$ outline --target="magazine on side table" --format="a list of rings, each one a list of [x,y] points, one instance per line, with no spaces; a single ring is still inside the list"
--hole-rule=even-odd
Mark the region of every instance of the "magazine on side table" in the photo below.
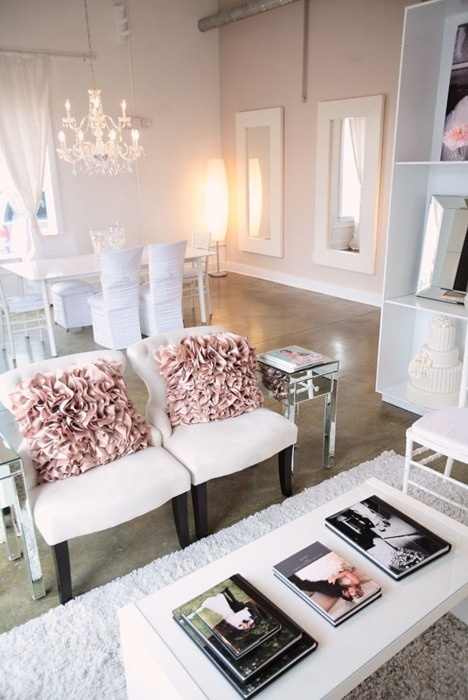
[[[324,361],[324,356],[314,351],[296,345],[292,345],[281,348],[263,352],[258,356],[258,360],[263,361],[274,367],[287,372],[292,372],[315,365],[320,364]]]
[[[449,552],[452,545],[377,496],[373,495],[347,508],[325,518],[326,525],[394,579],[399,580],[431,561]]]

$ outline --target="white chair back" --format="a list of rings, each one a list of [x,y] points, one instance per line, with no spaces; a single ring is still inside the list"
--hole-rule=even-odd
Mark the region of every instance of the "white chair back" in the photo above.
[[[183,268],[187,241],[183,240],[172,243],[148,244],[149,279],[149,294],[147,284],[140,289],[140,318],[142,334],[151,335],[183,327],[182,295],[183,277]]]
[[[124,308],[129,304],[137,304],[140,279],[141,258],[143,250],[142,246],[129,249],[103,251],[101,255],[101,281],[104,304],[108,309],[115,309]]]
[[[191,244],[192,248],[199,251],[206,251],[206,255],[203,259],[202,265],[203,267],[203,290],[205,297],[205,304],[208,315],[211,316],[211,300],[208,271],[209,267],[209,256],[211,241],[211,233],[204,231],[192,231]],[[195,307],[195,300],[199,295],[197,264],[193,261],[185,265],[184,270],[184,277],[183,298],[191,300],[192,312]]]
[[[191,244],[193,248],[209,251],[211,242],[211,233],[204,231],[192,231]]]

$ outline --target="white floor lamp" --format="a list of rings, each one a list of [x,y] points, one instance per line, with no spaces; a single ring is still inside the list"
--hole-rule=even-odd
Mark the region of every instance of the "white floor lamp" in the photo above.
[[[228,220],[228,192],[226,171],[224,161],[221,157],[208,160],[205,187],[205,195],[207,226],[211,234],[211,240],[216,243],[216,271],[210,272],[210,276],[215,277],[223,277],[227,275],[226,271],[220,270],[219,259],[219,251],[220,243],[225,240]]]

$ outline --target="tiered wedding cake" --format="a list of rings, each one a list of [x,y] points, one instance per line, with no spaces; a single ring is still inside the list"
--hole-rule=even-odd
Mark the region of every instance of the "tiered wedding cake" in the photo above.
[[[445,316],[439,316],[432,319],[430,324],[428,341],[410,363],[409,370],[409,379],[406,392],[407,398],[414,403],[429,408],[436,408],[457,405],[462,372],[462,365],[459,361],[459,350],[456,346],[456,327],[453,321]]]

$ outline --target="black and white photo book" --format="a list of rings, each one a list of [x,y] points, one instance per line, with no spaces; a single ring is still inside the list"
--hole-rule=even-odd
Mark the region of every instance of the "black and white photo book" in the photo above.
[[[394,579],[399,580],[431,561],[449,552],[451,548],[451,544],[407,515],[377,496],[374,495],[325,518],[325,525],[349,543]]]

